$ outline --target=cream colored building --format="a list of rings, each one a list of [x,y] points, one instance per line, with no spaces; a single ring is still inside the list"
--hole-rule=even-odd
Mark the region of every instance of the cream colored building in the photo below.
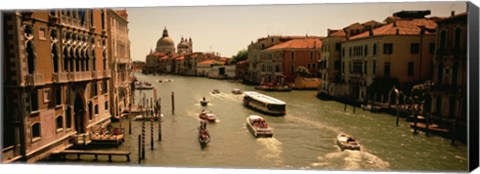
[[[341,44],[342,68],[342,76],[341,76],[345,91],[343,91],[344,95],[349,96],[358,101],[365,102],[367,95],[367,89],[377,77],[389,77],[398,79],[399,83],[403,85],[421,83],[431,78],[432,74],[432,64],[433,50],[435,46],[435,18],[431,18],[419,17],[417,12],[415,18],[404,14],[412,14],[404,12],[399,12],[385,20],[385,25],[348,38],[348,39]],[[386,97],[378,94],[374,100],[386,102]]]
[[[126,10],[113,10],[109,9],[107,12],[107,22],[108,44],[110,48],[108,52],[108,61],[106,64],[110,66],[112,70],[112,78],[109,85],[110,99],[110,108],[111,106],[110,112],[113,117],[118,117],[125,111],[127,111],[130,103],[131,87],[132,60],[130,56],[130,43],[128,35],[128,15]]]
[[[341,51],[341,45],[347,38],[347,34],[349,38],[359,34],[360,34],[371,29],[374,29],[383,26],[383,24],[372,20],[361,24],[359,23],[355,23],[341,29],[335,30],[328,29],[327,33],[327,37],[322,39],[322,55],[319,61],[319,71],[321,80],[321,84],[319,85],[318,92],[320,94],[325,94],[331,96],[344,96],[345,87],[342,83],[341,72],[342,68]]]

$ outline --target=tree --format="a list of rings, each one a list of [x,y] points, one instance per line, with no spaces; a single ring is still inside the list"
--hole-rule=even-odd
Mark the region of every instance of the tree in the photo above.
[[[245,49],[243,49],[239,51],[238,52],[236,55],[232,56],[232,57],[229,62],[229,64],[236,64],[236,63],[247,59],[248,53],[249,52]]]
[[[306,67],[302,66],[298,66],[295,72],[300,76],[302,77],[306,77],[310,76],[310,72]]]

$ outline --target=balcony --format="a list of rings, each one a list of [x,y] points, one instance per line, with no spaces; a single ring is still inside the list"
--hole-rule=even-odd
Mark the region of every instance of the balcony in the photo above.
[[[34,86],[43,85],[44,83],[44,81],[43,74],[36,72],[33,73],[35,74],[27,74],[25,77],[25,85],[28,86]]]
[[[111,76],[111,70],[104,70],[103,73],[103,77],[106,78],[110,78]]]
[[[55,83],[63,83],[68,82],[68,73],[66,72],[60,72],[58,73],[53,73],[53,80],[51,80]]]
[[[75,81],[75,72],[68,72],[67,77],[68,80],[71,81]]]
[[[75,79],[75,81],[83,81],[90,80],[92,79],[91,74],[91,73],[87,71],[85,72],[78,72],[74,73]]]

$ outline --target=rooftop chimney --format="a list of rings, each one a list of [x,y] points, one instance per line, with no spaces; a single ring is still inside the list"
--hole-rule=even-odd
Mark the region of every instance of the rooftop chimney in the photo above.
[[[373,36],[373,30],[371,29],[369,29],[369,36]]]
[[[396,35],[399,35],[399,29],[397,27],[396,31]]]
[[[451,16],[454,16],[455,15],[455,11],[452,10],[451,12]]]
[[[397,20],[393,21],[393,27],[396,27],[396,21]]]

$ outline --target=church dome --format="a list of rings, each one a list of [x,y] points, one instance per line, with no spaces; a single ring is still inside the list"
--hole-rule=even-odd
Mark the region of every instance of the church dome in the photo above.
[[[181,48],[189,48],[189,45],[184,41],[183,41],[179,43],[177,47],[180,49]]]
[[[175,52],[175,48],[173,40],[171,37],[169,37],[167,29],[165,28],[163,31],[162,37],[157,41],[156,47],[156,51],[159,52]]]
[[[174,46],[174,43],[172,38],[168,36],[167,37],[163,37],[158,40],[157,43],[157,47],[162,46]]]

